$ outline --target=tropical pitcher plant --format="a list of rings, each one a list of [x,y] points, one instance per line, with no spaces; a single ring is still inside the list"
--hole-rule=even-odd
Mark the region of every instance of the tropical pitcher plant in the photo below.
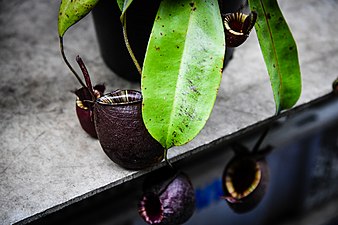
[[[142,108],[142,118],[145,126],[150,134],[163,148],[165,152],[172,147],[183,145],[192,140],[202,130],[212,111],[222,77],[223,63],[227,47],[238,47],[247,37],[254,26],[270,79],[276,109],[275,115],[294,106],[301,95],[301,76],[296,43],[279,7],[277,0],[249,0],[250,14],[245,14],[239,9],[236,13],[223,14],[220,9],[218,0],[162,0],[155,17],[142,68],[134,56],[129,44],[126,28],[128,15],[128,7],[133,4],[133,0],[116,0],[121,12],[121,24],[127,48],[141,76]],[[64,53],[63,39],[67,30],[91,11],[99,0],[62,0],[59,11],[58,26],[62,56],[72,72],[76,75]],[[84,88],[89,88],[81,80],[77,75],[78,80]],[[96,101],[96,96],[90,96],[89,101]]]

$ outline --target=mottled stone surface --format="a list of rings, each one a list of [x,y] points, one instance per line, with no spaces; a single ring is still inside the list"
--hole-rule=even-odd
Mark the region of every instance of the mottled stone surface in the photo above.
[[[0,1],[0,159],[0,224],[10,224],[51,208],[55,211],[59,207],[81,199],[139,175],[148,171],[136,172],[125,170],[112,162],[103,152],[97,140],[91,138],[81,130],[75,114],[75,98],[71,91],[79,87],[61,59],[59,51],[56,20],[59,1],[34,0]],[[270,117],[274,112],[274,104],[268,77],[254,31],[246,43],[236,50],[234,57],[225,72],[213,112],[206,126],[196,139],[184,146],[172,149],[169,153],[170,158],[189,151],[226,135],[230,135],[241,129]],[[293,32],[298,45],[303,81],[303,93],[297,105],[308,102],[331,91],[331,83],[338,75],[338,19],[336,15],[338,4],[337,0],[282,0],[280,4]],[[87,17],[75,27],[70,29],[65,38],[66,51],[73,64],[76,54],[81,54],[93,77],[94,83],[106,82],[108,90],[132,88],[138,89],[138,85],[128,83],[110,72],[101,59],[91,18]]]

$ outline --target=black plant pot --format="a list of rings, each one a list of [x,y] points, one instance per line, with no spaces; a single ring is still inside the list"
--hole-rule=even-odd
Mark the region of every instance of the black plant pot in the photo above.
[[[124,42],[120,17],[121,13],[116,2],[117,1],[105,0],[101,0],[92,11],[93,18],[102,57],[109,68],[119,76],[130,81],[136,82],[140,82],[140,77],[131,59]],[[161,1],[159,0],[148,0],[144,1],[140,0],[135,0],[128,9],[127,24],[128,39],[138,61],[142,66],[150,34],[157,11]],[[220,5],[222,14],[236,11],[244,7],[246,0],[221,0]],[[233,52],[232,48],[226,50],[227,52],[225,57],[224,68],[231,57]]]
[[[135,66],[128,52],[124,42],[120,17],[121,13],[116,2],[117,1],[105,0],[101,0],[92,11],[93,18],[102,57],[109,68],[118,75],[128,80],[136,82],[140,80],[140,76],[137,71]],[[128,10],[127,25],[128,38],[132,49],[139,63],[142,64],[153,23],[155,17],[160,3],[158,0],[148,0],[144,1],[138,0],[133,2]]]
[[[131,90],[119,90],[103,96],[97,100],[94,106],[94,118],[98,139],[105,153],[113,161],[124,168],[134,170],[143,169],[155,165],[163,159],[164,155],[164,149],[149,133],[144,125],[141,113],[142,112],[141,108],[142,96],[140,92]]]

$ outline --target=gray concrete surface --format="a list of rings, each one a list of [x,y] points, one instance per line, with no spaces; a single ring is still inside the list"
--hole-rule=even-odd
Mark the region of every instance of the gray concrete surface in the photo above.
[[[127,171],[113,163],[103,152],[97,140],[88,137],[80,128],[74,111],[75,98],[71,91],[78,87],[76,80],[72,77],[62,60],[59,53],[56,21],[59,1],[36,0],[32,1],[24,0],[0,1],[0,187],[0,224],[10,224],[46,210],[54,210],[140,175],[148,171]],[[254,31],[247,42],[236,51],[233,59],[225,71],[217,100],[212,114],[206,126],[194,140],[184,146],[171,149],[168,155],[171,158],[205,145],[221,137],[233,134],[241,129],[272,116],[274,112],[274,104],[268,77]],[[280,0],[280,4],[298,45],[303,81],[303,91],[298,105],[317,98],[331,91],[331,83],[338,75],[338,17],[336,13],[338,9],[338,0]],[[104,64],[100,56],[91,17],[87,17],[65,35],[66,52],[72,60],[79,53],[85,61],[93,77],[94,83],[105,82],[110,90],[118,88],[131,88],[138,89],[137,85],[129,83],[112,74]]]

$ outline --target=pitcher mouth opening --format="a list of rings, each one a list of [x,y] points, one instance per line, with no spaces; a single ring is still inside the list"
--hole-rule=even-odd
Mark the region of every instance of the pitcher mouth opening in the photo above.
[[[119,90],[106,94],[103,96],[96,100],[96,102],[102,105],[125,105],[129,104],[140,103],[142,100],[142,95],[140,91],[132,90]]]
[[[230,196],[236,199],[241,199],[249,195],[257,188],[261,181],[262,177],[262,171],[258,163],[254,161],[250,160],[245,160],[233,163],[226,173],[226,177],[225,184]]]
[[[147,193],[142,199],[140,203],[138,211],[141,216],[147,223],[152,224],[157,224],[161,223],[164,218],[164,209],[162,204],[158,196],[154,193]]]

